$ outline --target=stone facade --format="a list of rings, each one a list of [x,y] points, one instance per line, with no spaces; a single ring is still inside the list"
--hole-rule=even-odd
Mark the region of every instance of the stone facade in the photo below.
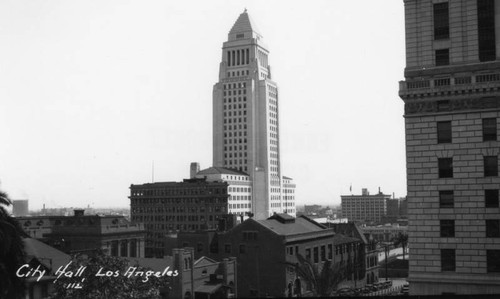
[[[489,294],[500,293],[500,249],[498,193],[500,182],[498,175],[500,100],[500,28],[500,2],[491,0],[459,1],[405,0],[406,32],[406,58],[405,81],[400,82],[399,96],[405,101],[405,110],[409,235],[409,245],[411,249],[409,275],[411,295],[470,294]],[[493,194],[493,204],[486,203]]]
[[[228,39],[222,46],[222,60],[220,64],[219,81],[214,85],[213,92],[213,166],[231,168],[248,173],[251,179],[252,187],[252,196],[251,211],[257,219],[265,219],[275,212],[280,213],[286,212],[294,217],[296,213],[294,193],[295,186],[290,178],[283,177],[281,170],[280,151],[279,93],[277,83],[272,80],[271,71],[268,58],[269,53],[261,35],[245,10],[239,17],[228,34]]]
[[[143,223],[132,223],[123,216],[114,216],[84,215],[82,210],[75,210],[75,216],[50,216],[16,217],[24,231],[31,237],[40,240],[47,244],[67,253],[76,253],[89,252],[98,249],[103,250],[106,254],[114,256],[131,257],[144,257],[145,237],[146,233]]]

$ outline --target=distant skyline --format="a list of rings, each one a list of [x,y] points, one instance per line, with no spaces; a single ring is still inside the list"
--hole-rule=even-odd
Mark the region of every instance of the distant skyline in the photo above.
[[[212,87],[217,82],[222,43],[239,15],[246,8],[259,29],[270,51],[269,61],[273,77],[280,89],[280,120],[283,173],[296,180],[296,205],[312,204],[330,205],[339,204],[341,194],[359,194],[362,188],[368,188],[370,193],[383,192],[401,197],[406,195],[406,181],[403,103],[398,96],[398,81],[403,79],[405,61],[403,1],[43,1],[21,1],[0,1],[0,133],[3,141],[0,150],[0,188],[10,194],[13,199],[30,199],[30,209],[65,207],[98,207],[129,206],[129,185],[151,182],[153,160],[155,181],[179,181],[189,177],[189,163],[200,162],[202,169],[212,166]]]

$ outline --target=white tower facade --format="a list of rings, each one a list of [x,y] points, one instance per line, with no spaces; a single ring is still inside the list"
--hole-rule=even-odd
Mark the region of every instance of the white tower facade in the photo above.
[[[213,96],[213,165],[217,167],[233,168],[246,173],[251,177],[252,185],[252,212],[256,219],[265,219],[274,213],[286,213],[295,216],[296,212],[294,195],[295,185],[287,178],[286,197],[280,160],[279,117],[279,105],[278,86],[271,78],[270,66],[268,58],[269,53],[261,35],[245,10],[239,17],[228,34],[228,40],[223,44],[219,75],[219,81],[214,85]]]

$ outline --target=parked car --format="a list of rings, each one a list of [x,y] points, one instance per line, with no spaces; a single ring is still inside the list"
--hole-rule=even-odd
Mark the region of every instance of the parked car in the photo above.
[[[353,289],[349,288],[344,288],[337,290],[336,293],[337,296],[354,296],[355,294]]]

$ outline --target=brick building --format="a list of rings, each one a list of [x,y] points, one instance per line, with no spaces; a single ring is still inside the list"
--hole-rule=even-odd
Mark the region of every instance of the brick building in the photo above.
[[[216,228],[219,218],[228,214],[228,182],[210,182],[205,179],[194,179],[186,179],[182,182],[168,182],[152,183],[130,186],[131,216],[132,221],[145,223],[146,233],[146,243],[145,248],[147,257],[162,257],[166,254],[165,247],[165,238],[169,232]]]
[[[162,298],[170,299],[183,298],[229,298],[234,297],[237,289],[237,282],[236,278],[237,268],[236,262],[234,258],[228,258],[217,261],[204,256],[197,258],[194,257],[193,248],[175,248],[170,255],[160,258],[137,258],[129,259],[129,265],[143,267],[156,271],[163,272],[167,267],[172,271],[177,271],[177,275],[170,277],[160,289],[160,294]]]
[[[498,157],[500,149],[498,138],[498,125],[500,114],[500,2],[492,0],[462,1],[405,0],[406,56],[405,80],[400,82],[399,94],[405,104],[405,110],[409,235],[411,254],[409,269],[410,295],[458,294],[500,294],[500,227]]]
[[[276,214],[265,220],[249,219],[225,232],[206,232],[184,233],[179,234],[179,242],[186,246],[191,246],[195,248],[195,256],[201,256],[205,255],[219,259],[227,257],[236,257],[238,265],[238,296],[247,297],[261,297],[267,295],[281,297],[287,296],[290,290],[294,294],[309,294],[309,286],[303,278],[297,277],[294,267],[287,263],[294,264],[298,262],[296,255],[301,255],[315,264],[320,265],[329,259],[332,263],[340,262],[351,263],[353,273],[350,280],[345,281],[338,287],[361,287],[365,285],[366,281],[363,274],[365,270],[363,243],[359,238],[343,236],[324,226],[304,216],[295,218],[285,214]],[[354,276],[363,278],[354,280]]]
[[[365,257],[366,273],[366,278],[365,280],[366,284],[372,284],[379,281],[379,266],[378,255],[379,251],[377,247],[377,242],[368,234],[353,222],[348,222],[346,223],[325,223],[326,226],[333,229],[336,234],[340,234],[348,237],[355,238],[359,239],[363,244],[361,248],[363,251],[362,255]]]
[[[384,194],[379,190],[378,194],[370,195],[367,189],[362,189],[362,195],[341,195],[342,218],[347,218],[351,221],[362,222],[360,223],[373,222],[379,223],[383,217],[387,214],[387,202],[392,196]]]

